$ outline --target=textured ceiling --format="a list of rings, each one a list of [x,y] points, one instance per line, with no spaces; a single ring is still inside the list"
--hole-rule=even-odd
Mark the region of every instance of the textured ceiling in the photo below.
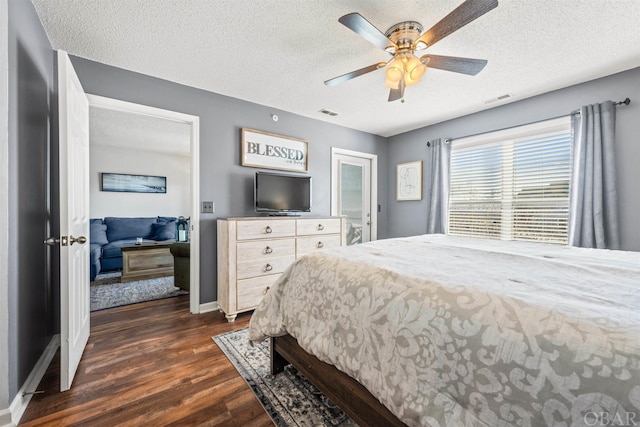
[[[498,7],[439,42],[425,52],[434,54],[488,59],[488,66],[474,77],[434,69],[428,70],[421,83],[407,89],[404,102],[387,103],[388,89],[383,86],[385,71],[379,70],[333,87],[324,86],[324,80],[388,59],[388,55],[338,22],[339,16],[357,11],[383,32],[398,22],[414,19],[428,29],[460,4],[461,0],[184,0],[32,0],[54,48],[88,59],[375,134],[389,136],[498,105],[640,66],[640,0],[501,0]],[[319,113],[323,108],[339,113],[335,118]],[[505,94],[512,94],[507,100],[484,103]]]

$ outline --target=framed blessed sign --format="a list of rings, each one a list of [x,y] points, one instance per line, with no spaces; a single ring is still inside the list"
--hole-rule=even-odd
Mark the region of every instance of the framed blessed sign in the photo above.
[[[241,162],[242,166],[281,170],[301,172],[308,172],[308,145],[307,141],[299,139],[256,130],[242,127],[241,150],[242,157]]]

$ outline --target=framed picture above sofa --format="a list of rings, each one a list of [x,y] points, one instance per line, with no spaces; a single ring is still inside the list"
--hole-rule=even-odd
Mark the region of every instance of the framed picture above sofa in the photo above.
[[[166,193],[166,177],[162,176],[135,175],[129,174],[106,173],[101,173],[101,191],[112,192],[126,192],[149,193]]]

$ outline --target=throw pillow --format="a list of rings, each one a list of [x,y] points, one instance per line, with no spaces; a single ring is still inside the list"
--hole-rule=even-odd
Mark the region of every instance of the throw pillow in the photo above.
[[[166,223],[174,221],[178,218],[174,217],[168,217],[158,216],[157,221],[159,223]]]
[[[156,223],[152,224],[153,229],[153,233],[151,237],[152,240],[160,241],[169,240],[175,240],[176,236],[176,222],[174,221],[163,223]]]
[[[90,224],[90,243],[92,244],[105,245],[109,243],[106,233],[107,227],[106,225],[100,222],[94,221],[92,220]]]

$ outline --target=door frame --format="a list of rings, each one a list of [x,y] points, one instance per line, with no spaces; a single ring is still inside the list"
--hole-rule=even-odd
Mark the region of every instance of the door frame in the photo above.
[[[12,364],[9,363],[10,355],[9,349],[14,341],[10,341],[9,324],[9,255],[10,251],[9,236],[9,207],[12,195],[9,183],[9,93],[8,14],[8,2],[0,0],[0,65],[0,106],[0,340],[3,344],[0,348],[0,426],[4,423],[11,423],[11,415],[7,410],[11,401],[9,386],[9,373],[11,368],[15,369],[16,359],[12,360]]]
[[[369,160],[371,165],[370,200],[370,219],[371,223],[370,236],[371,241],[377,240],[377,233],[378,223],[377,219],[378,207],[378,164],[377,155],[368,153],[338,148],[336,147],[331,147],[331,215],[335,216],[339,215],[338,208],[338,200],[339,194],[336,190],[336,186],[338,182],[338,175],[339,171],[337,155],[348,156],[362,159]]]
[[[200,241],[199,233],[200,217],[200,192],[199,169],[200,158],[199,151],[200,146],[199,127],[199,117],[187,114],[101,96],[87,93],[90,107],[103,108],[123,112],[139,114],[186,124],[190,129],[190,194],[191,198],[190,231],[190,286],[189,290],[190,300],[190,313],[195,314],[200,313]]]

